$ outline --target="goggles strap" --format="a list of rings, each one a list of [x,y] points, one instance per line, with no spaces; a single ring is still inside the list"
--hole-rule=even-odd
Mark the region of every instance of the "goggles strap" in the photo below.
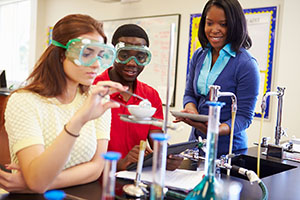
[[[54,40],[52,40],[51,44],[55,45],[53,46],[61,47],[67,49],[67,46],[64,45]]]

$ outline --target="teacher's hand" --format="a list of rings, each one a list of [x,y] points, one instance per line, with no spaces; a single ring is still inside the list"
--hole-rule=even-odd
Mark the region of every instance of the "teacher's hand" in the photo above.
[[[185,108],[179,112],[194,114],[199,114],[197,110],[196,105],[193,103],[187,103],[185,106]],[[180,117],[176,117],[176,119],[172,122],[177,123],[182,121],[185,122],[185,118]]]
[[[194,127],[195,128],[199,130],[204,134],[207,134],[207,128],[208,122],[200,122],[194,121],[188,118],[180,118],[180,122],[181,121],[189,125]]]

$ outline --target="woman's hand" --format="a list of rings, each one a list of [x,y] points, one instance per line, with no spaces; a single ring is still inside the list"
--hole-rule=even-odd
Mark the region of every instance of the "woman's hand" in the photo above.
[[[175,117],[177,118],[173,121],[174,123],[183,122],[189,125],[194,127],[199,130],[203,133],[206,134],[207,130],[207,124],[209,123],[205,122],[206,123],[194,121],[188,118],[180,117]],[[185,108],[180,112],[195,114],[199,114],[197,110],[196,105],[193,103],[189,103],[185,105]]]
[[[109,101],[109,95],[115,92],[120,91],[125,91],[129,88],[127,86],[123,86],[119,83],[110,81],[99,81],[95,87],[92,90],[89,96],[82,107],[79,110],[76,114],[77,120],[78,118],[82,125],[91,120],[93,120],[101,116],[107,109],[112,108],[119,107],[120,105],[116,103]],[[104,100],[107,99],[106,101]]]
[[[204,134],[207,134],[207,130],[208,122],[202,122],[194,121],[188,118],[182,118],[181,121],[184,122],[189,125],[194,127],[195,128],[199,130]]]
[[[186,104],[185,108],[179,112],[194,114],[198,114],[198,112],[196,108],[196,105],[193,103],[190,103]],[[183,122],[187,123],[186,120],[187,118],[180,117],[176,117],[174,121],[173,121],[174,123]]]
[[[14,164],[8,164],[10,165],[6,165],[6,169],[11,170],[17,170],[17,172],[15,173],[11,173],[1,170],[0,171],[0,187],[9,192],[20,192],[18,193],[25,192],[29,192],[28,188],[26,184],[23,176],[18,165]]]

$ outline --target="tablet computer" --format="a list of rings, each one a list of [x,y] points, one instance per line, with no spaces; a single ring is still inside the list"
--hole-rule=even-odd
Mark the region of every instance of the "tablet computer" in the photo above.
[[[195,140],[191,141],[180,143],[169,145],[167,149],[167,155],[174,154],[179,154],[187,149],[191,149],[197,147],[197,146],[199,142],[198,140]],[[150,153],[144,157],[143,167],[153,166],[152,165],[152,161],[153,153]],[[126,169],[130,171],[131,170],[135,170],[137,166],[137,163],[133,163],[128,166],[127,167]]]
[[[175,117],[189,118],[190,119],[194,121],[203,122],[207,122],[208,120],[208,115],[196,114],[187,113],[176,111],[170,111],[171,114]]]

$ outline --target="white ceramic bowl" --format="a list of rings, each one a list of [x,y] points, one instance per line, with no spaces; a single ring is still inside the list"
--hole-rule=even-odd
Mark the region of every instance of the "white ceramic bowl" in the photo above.
[[[147,118],[151,118],[154,114],[156,110],[156,108],[152,107],[142,107],[138,105],[128,105],[128,107],[127,107],[131,115],[137,118],[141,118],[142,119]]]

